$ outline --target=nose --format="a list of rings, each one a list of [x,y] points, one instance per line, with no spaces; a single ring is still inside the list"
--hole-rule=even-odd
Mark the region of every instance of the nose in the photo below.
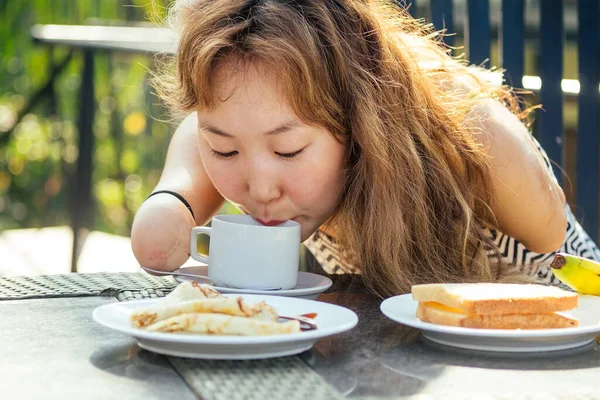
[[[251,165],[248,171],[248,178],[247,182],[249,195],[252,200],[258,203],[266,204],[281,197],[281,191],[279,179],[276,167],[266,160],[256,160]]]

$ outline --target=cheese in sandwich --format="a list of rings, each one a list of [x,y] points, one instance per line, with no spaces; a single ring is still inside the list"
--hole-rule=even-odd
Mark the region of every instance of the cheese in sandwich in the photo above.
[[[574,327],[578,325],[578,320],[561,312],[578,307],[578,294],[555,287],[533,284],[471,283],[469,284],[431,284],[413,285],[412,290],[412,298],[419,302],[416,315],[420,320],[436,324],[474,328],[497,329],[538,329]]]

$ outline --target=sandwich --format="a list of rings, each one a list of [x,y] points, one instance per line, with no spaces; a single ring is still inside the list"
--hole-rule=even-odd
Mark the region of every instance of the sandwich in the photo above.
[[[424,284],[412,286],[412,298],[419,302],[415,315],[422,321],[436,324],[471,328],[494,329],[534,329],[565,328],[578,326],[578,320],[564,313],[578,306],[578,294],[555,287],[531,284],[473,283],[453,284]]]

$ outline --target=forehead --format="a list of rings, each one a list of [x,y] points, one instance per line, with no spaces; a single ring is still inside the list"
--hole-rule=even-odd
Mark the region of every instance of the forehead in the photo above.
[[[245,62],[230,58],[222,61],[217,64],[212,75],[211,90],[217,108],[222,103],[260,104],[285,105],[289,103],[284,94],[280,83],[281,79],[271,66],[267,64],[258,62]]]
[[[222,63],[214,71],[214,79],[211,86],[214,101],[214,105],[207,109],[198,109],[198,116],[199,126],[205,131],[226,133],[225,135],[237,136],[247,132],[270,132],[294,122],[299,125],[298,117],[288,103],[278,87],[276,74],[259,64],[244,65],[243,69],[239,65]]]
[[[253,126],[257,128],[260,124],[264,131],[290,121],[297,120],[304,125],[319,127],[330,133],[337,132],[336,139],[345,142],[344,138],[339,134],[335,120],[327,118],[328,114],[319,101],[321,97],[314,93],[314,85],[304,84],[284,67],[269,62],[249,61],[230,56],[217,62],[211,74],[211,83],[208,92],[212,103],[208,109],[198,109],[198,114],[206,120],[215,123],[225,122],[231,124],[236,124],[238,129],[243,130]]]

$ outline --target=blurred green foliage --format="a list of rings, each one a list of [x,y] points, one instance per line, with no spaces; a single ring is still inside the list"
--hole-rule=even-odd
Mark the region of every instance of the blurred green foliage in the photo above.
[[[62,46],[51,47],[34,43],[31,37],[31,27],[35,24],[64,24],[127,25],[151,22],[163,17],[168,0],[0,0],[0,229],[62,225],[69,224],[68,178],[73,174],[78,154],[77,139],[77,126],[80,77],[82,62],[81,56],[77,51],[56,78],[53,86],[40,97],[40,91],[48,82],[54,67],[67,57],[70,50]],[[94,229],[127,236],[136,210],[157,183],[164,161],[170,137],[176,125],[149,88],[148,81],[153,60],[151,56],[127,53],[95,52],[95,95],[96,105],[94,127],[96,143],[93,165]],[[35,104],[28,113],[22,112],[33,100]],[[226,211],[234,211],[229,204]]]

